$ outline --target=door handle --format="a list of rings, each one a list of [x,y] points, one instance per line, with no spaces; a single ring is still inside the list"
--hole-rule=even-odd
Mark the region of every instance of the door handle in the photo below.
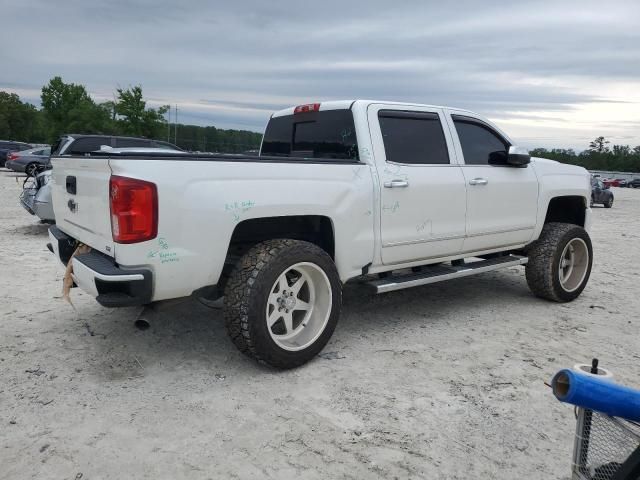
[[[391,180],[393,181],[388,181],[383,184],[385,188],[404,188],[409,186],[409,182],[405,180]]]
[[[471,185],[486,185],[488,184],[488,180],[484,178],[475,178],[469,181],[470,186]]]

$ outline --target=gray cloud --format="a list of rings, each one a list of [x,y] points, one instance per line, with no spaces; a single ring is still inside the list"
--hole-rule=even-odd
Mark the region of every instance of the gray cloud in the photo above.
[[[212,2],[201,0],[181,3],[162,0],[92,1],[1,0],[0,4],[5,20],[0,35],[1,88],[12,89],[37,103],[40,87],[55,75],[84,84],[95,97],[109,99],[116,86],[142,85],[146,96],[155,104],[179,103],[182,122],[261,130],[271,111],[305,101],[345,98],[371,98],[457,106],[481,112],[496,120],[507,131],[515,131],[524,143],[582,148],[598,130],[627,143],[640,143],[640,135],[634,122],[640,120],[640,30],[640,6],[639,2],[549,1],[512,2],[511,6],[499,1],[407,2],[325,0],[321,2]],[[636,108],[639,113],[633,119],[629,109]],[[607,120],[597,120],[602,110]]]

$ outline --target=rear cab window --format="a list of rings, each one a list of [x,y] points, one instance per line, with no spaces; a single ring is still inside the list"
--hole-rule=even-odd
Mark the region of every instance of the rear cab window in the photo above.
[[[359,161],[358,147],[352,110],[344,109],[328,110],[311,111],[276,117],[272,117],[267,126],[263,139],[260,155],[265,156],[308,158],[317,159]]]

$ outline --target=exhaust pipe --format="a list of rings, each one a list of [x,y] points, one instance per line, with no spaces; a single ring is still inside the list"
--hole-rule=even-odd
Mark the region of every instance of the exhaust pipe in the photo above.
[[[151,325],[147,318],[145,314],[148,313],[148,309],[145,305],[139,313],[136,318],[134,322],[134,326],[139,330],[143,331],[149,329]]]
[[[147,319],[142,318],[138,318],[134,323],[134,326],[138,329],[142,331],[146,330],[150,328],[150,324]]]

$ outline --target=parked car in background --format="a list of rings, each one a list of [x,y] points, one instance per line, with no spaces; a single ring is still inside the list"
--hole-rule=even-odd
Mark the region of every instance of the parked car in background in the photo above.
[[[613,192],[610,191],[609,187],[601,180],[597,178],[592,178],[591,207],[595,204],[603,204],[605,208],[611,208],[613,204],[614,198]]]
[[[611,178],[607,178],[602,180],[603,184],[607,187],[619,187],[620,185],[620,183],[618,179]]]
[[[51,189],[49,185],[51,178],[51,168],[47,165],[37,165],[34,172],[25,179],[23,185],[23,189],[20,195],[20,203],[29,213],[38,217],[45,223],[55,223],[55,218],[53,210],[53,205],[51,197]]]
[[[628,187],[628,181],[625,179],[618,179],[619,187]]]
[[[49,159],[51,151],[51,146],[39,147],[16,152],[9,153],[6,160],[5,167],[17,172],[23,172],[30,176],[36,172],[38,166],[45,166],[49,164]]]
[[[627,183],[627,186],[631,188],[640,188],[640,177],[637,177]]]
[[[167,149],[175,151],[183,151],[178,147],[168,142],[136,137],[102,135],[64,134],[53,144],[51,154],[54,155],[83,155],[100,150],[104,146],[115,148],[156,148]]]
[[[32,148],[32,145],[25,143],[21,142],[0,140],[0,167],[4,167],[8,154],[12,152],[26,150]]]

